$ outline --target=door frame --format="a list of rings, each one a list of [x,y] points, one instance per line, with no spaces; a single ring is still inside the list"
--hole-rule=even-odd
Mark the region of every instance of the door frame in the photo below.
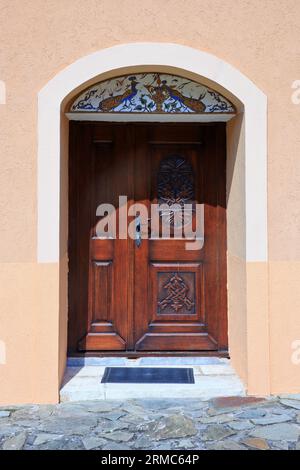
[[[81,122],[70,122],[69,168],[68,172],[69,178],[69,222],[69,240],[68,251],[69,257],[68,284],[68,353],[73,356],[122,356],[126,357],[186,355],[202,356],[211,355],[228,357],[227,286],[226,227],[226,137],[224,123],[198,123],[190,122],[186,123],[134,122],[126,123],[101,121],[96,123],[87,121]],[[104,132],[114,135],[114,126],[122,131],[128,129],[131,137],[137,133],[137,140],[144,136],[141,142],[145,146],[149,145],[147,138],[149,131],[163,127],[167,128],[159,138],[159,142],[167,136],[166,145],[173,136],[174,126],[180,126],[182,144],[187,135],[197,134],[202,147],[197,147],[198,156],[206,159],[205,168],[211,173],[208,155],[215,159],[212,167],[216,178],[216,188],[213,192],[216,198],[216,207],[213,212],[217,222],[214,238],[216,247],[214,252],[218,281],[214,294],[217,300],[212,304],[217,305],[210,314],[206,310],[207,301],[203,302],[203,297],[208,295],[202,281],[199,287],[201,291],[201,312],[209,317],[209,323],[217,316],[217,322],[213,321],[214,329],[207,332],[207,341],[218,342],[218,349],[210,348],[199,350],[176,349],[164,350],[147,349],[133,350],[120,348],[119,342],[125,338],[119,337],[115,349],[107,349],[107,345],[101,350],[93,350],[95,335],[94,327],[92,334],[82,329],[83,324],[81,310],[78,306],[82,295],[86,296],[86,320],[89,316],[88,311],[90,304],[90,287],[91,280],[86,284],[87,292],[83,289],[79,272],[82,268],[81,262],[79,228],[78,224],[81,219],[78,210],[78,187],[82,170],[78,170],[82,148],[79,143],[79,139],[83,141],[87,151],[92,152],[91,144],[94,133],[98,142],[99,136]],[[129,304],[131,306],[129,314],[133,323],[137,312],[134,306],[133,279],[131,279],[132,285],[128,292],[132,299]],[[206,251],[200,253],[199,266],[207,266],[207,256]],[[134,263],[134,257],[137,253],[130,242],[129,257],[129,262]],[[85,351],[85,345],[87,341],[93,344],[89,350]],[[151,261],[146,273],[152,277]],[[151,334],[147,329],[144,336],[140,336],[140,341]],[[91,268],[86,270],[86,275],[91,275]],[[113,325],[109,333],[115,335]],[[152,278],[148,277],[148,283],[151,287]],[[136,165],[130,157],[130,165]],[[140,265],[140,270],[144,273],[144,267]],[[191,145],[188,137],[186,146]],[[139,151],[134,157],[139,158]],[[130,184],[135,187],[133,179]],[[210,272],[205,269],[207,277]],[[147,153],[144,147],[142,154]],[[139,127],[141,132],[136,133]],[[86,156],[93,157],[90,153]],[[160,261],[155,257],[156,262]],[[205,172],[203,176],[205,182]],[[188,263],[187,259],[184,264]]]

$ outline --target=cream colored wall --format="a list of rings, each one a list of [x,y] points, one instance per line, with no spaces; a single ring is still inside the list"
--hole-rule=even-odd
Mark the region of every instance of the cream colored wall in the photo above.
[[[57,287],[59,279],[58,266],[49,264],[37,264],[32,262],[22,263],[13,262],[0,264],[1,304],[0,318],[1,332],[1,340],[5,343],[6,353],[6,364],[0,365],[0,403],[8,403],[55,402],[58,398],[57,386],[58,382],[58,318],[55,314],[59,306],[59,299],[57,293]]]
[[[258,395],[268,395],[271,391],[270,375],[269,334],[268,289],[268,265],[264,262],[252,262],[246,261],[246,220],[245,177],[245,113],[240,113],[227,124],[227,172],[226,176],[227,190],[227,239],[228,307],[228,329],[230,356],[234,367],[247,386],[248,393]]]
[[[245,383],[247,383],[248,371],[248,357],[246,345],[247,343],[247,289],[246,260],[246,247],[245,240],[246,232],[245,228],[246,220],[245,195],[245,145],[244,114],[240,113],[234,118],[227,123],[227,169],[226,173],[227,197],[227,248],[228,252],[227,259],[228,308],[228,332],[230,348],[230,353],[234,367]]]
[[[1,0],[0,38],[2,46],[0,54],[1,80],[5,81],[7,90],[6,105],[0,105],[1,138],[0,205],[1,232],[0,257],[1,294],[0,301],[0,340],[6,344],[6,364],[0,364],[0,402],[57,401],[58,384],[64,368],[66,341],[66,250],[62,249],[60,264],[36,264],[36,250],[37,92],[58,72],[77,59],[99,49],[122,43],[141,41],[172,42],[190,46],[214,54],[244,73],[268,96],[268,166],[269,266],[253,263],[246,265],[236,234],[244,227],[229,232],[228,285],[236,287],[236,295],[229,297],[229,323],[230,347],[236,368],[247,381],[250,392],[263,393],[269,389],[272,393],[300,390],[300,366],[291,362],[292,342],[300,338],[299,294],[300,266],[300,158],[300,137],[298,127],[300,107],[291,102],[291,83],[299,78],[300,62],[299,34],[300,30],[300,3],[296,0],[251,0],[187,0],[183,1],[137,0],[63,0]],[[269,367],[270,377],[261,376],[260,356],[266,347],[270,355]],[[228,213],[229,218],[236,213],[242,214],[243,205],[232,197]],[[269,309],[269,324],[260,324],[260,309]],[[62,210],[66,210],[66,179],[63,179]],[[246,310],[254,312],[255,324],[247,322]],[[271,343],[265,344],[261,340],[268,329]],[[66,230],[62,228],[62,247],[66,247]],[[248,343],[248,358],[242,352],[245,339]],[[60,325],[54,314],[61,305]],[[62,133],[66,136],[66,123],[62,122]],[[233,174],[233,168],[228,167],[228,175]],[[240,174],[237,165],[234,178]],[[236,132],[236,125],[227,132]],[[66,176],[66,166],[61,175]]]

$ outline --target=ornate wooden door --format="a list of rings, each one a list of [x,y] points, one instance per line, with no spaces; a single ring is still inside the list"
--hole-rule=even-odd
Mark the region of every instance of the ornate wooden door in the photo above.
[[[69,300],[69,351],[124,351],[128,354],[143,354],[153,352],[217,351],[227,349],[226,292],[226,219],[225,162],[225,128],[223,124],[196,125],[192,124],[127,124],[71,123],[70,146],[70,205],[69,209],[70,251]],[[204,244],[200,250],[186,250],[187,239],[176,237],[176,219],[171,220],[171,237],[161,238],[161,229],[151,234],[154,222],[151,217],[151,204],[204,204]],[[117,238],[97,238],[96,233],[97,220],[96,211],[100,203],[110,203],[117,208]],[[128,219],[139,232],[136,240],[118,233],[118,216],[120,211],[127,211],[135,203],[142,204],[149,209],[149,220],[135,221],[132,214]],[[120,195],[128,198],[127,206],[119,207]]]

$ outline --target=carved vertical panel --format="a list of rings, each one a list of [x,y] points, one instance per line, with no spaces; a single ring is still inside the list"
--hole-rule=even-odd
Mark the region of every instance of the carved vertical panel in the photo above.
[[[182,225],[183,209],[185,204],[193,204],[195,200],[194,175],[192,165],[183,156],[177,155],[171,155],[161,160],[157,180],[157,192],[158,204],[163,204],[169,207],[177,205],[179,210],[176,221]],[[170,223],[171,226],[174,226],[174,212],[161,211],[161,215],[164,221]]]
[[[111,261],[93,261],[93,299],[92,312],[93,322],[104,321],[108,321],[110,316],[111,290]]]

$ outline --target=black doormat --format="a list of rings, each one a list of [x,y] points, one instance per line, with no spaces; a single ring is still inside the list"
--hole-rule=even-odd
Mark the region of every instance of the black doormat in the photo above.
[[[106,367],[101,383],[145,383],[154,384],[152,383],[161,384],[190,384],[195,383],[193,369],[191,368],[159,368],[137,367]]]

